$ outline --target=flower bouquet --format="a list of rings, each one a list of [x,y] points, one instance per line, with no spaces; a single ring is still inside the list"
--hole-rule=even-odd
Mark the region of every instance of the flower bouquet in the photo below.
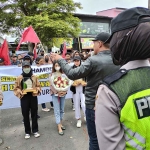
[[[69,79],[66,75],[62,74],[61,76],[52,75],[51,78],[51,83],[53,86],[58,92],[67,91],[71,85],[72,85],[73,81]]]
[[[79,80],[75,80],[72,85],[73,86],[78,86],[79,85],[86,86],[88,84],[82,79],[77,79]]]
[[[3,103],[3,102],[1,98],[0,101],[0,107]]]

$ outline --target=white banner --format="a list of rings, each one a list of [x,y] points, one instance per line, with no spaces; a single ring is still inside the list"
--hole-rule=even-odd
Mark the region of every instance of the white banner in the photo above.
[[[14,84],[15,81],[18,75],[19,76],[22,72],[22,67],[14,66],[4,66],[0,67],[0,74],[2,87],[1,87],[3,92],[4,98],[3,104],[0,108],[0,109],[4,109],[20,107],[20,100],[15,96],[13,92]],[[39,104],[47,102],[50,102],[52,99],[50,95],[50,90],[49,75],[52,71],[52,65],[44,65],[39,67],[35,66],[32,66],[33,74],[37,76],[41,85],[42,91],[40,96],[38,96],[38,102]],[[72,98],[72,94],[69,90],[65,98]]]

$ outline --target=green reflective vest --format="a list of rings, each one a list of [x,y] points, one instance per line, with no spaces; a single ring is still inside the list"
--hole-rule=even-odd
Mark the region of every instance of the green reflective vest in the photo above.
[[[119,99],[121,104],[120,121],[124,130],[124,135],[126,142],[126,150],[150,150],[150,67],[143,67],[145,68],[140,68],[133,70],[125,71],[127,70],[121,70],[115,74],[111,77],[105,78],[107,79],[103,81],[109,85],[110,89],[117,95]]]

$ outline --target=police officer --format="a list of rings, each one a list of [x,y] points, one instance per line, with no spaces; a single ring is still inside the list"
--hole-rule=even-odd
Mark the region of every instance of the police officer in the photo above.
[[[150,150],[150,66],[148,58],[150,58],[150,41],[149,43],[150,35],[150,10],[146,8],[141,8],[137,7],[126,10],[113,19],[111,23],[111,28],[112,34],[106,42],[110,42],[110,47],[113,59],[115,65],[121,65],[121,69],[116,73],[111,76],[106,77],[103,81],[104,84],[100,84],[97,94],[95,117],[96,127],[99,145],[101,150],[125,150],[123,149],[132,150]]]

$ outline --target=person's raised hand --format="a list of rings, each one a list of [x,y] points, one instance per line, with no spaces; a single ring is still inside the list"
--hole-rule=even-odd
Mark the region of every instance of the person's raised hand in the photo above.
[[[58,54],[54,53],[52,53],[51,52],[50,57],[52,61],[56,61],[63,58],[62,57],[62,56]]]

